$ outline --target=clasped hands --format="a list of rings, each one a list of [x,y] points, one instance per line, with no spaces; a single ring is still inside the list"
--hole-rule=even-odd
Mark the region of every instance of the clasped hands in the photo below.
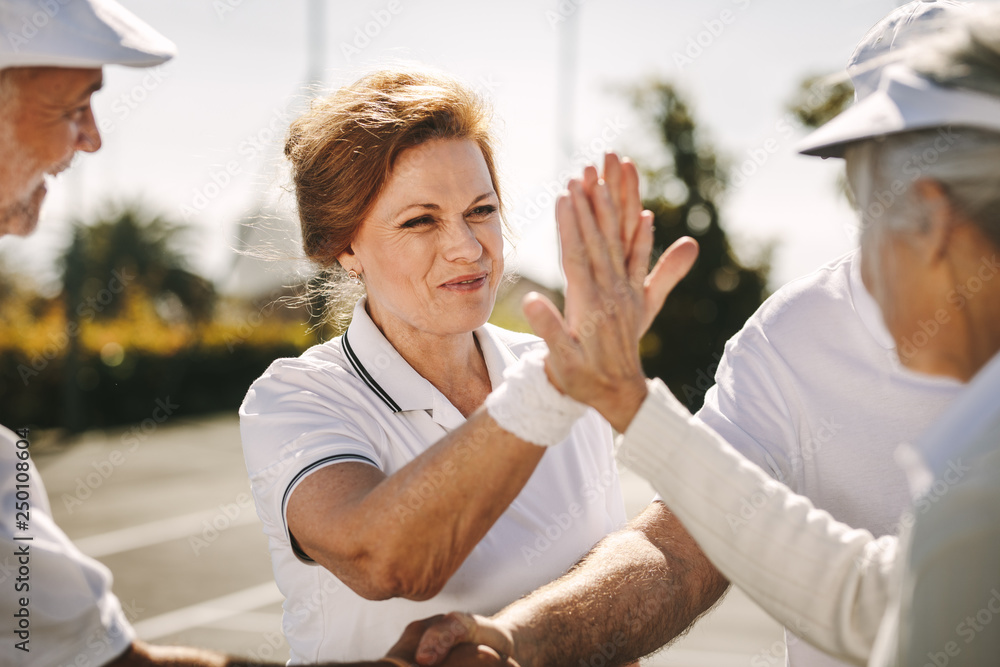
[[[545,368],[552,384],[565,394],[598,410],[618,432],[624,433],[648,394],[637,345],[676,283],[688,273],[699,251],[693,239],[682,237],[667,249],[650,271],[649,267],[653,244],[653,213],[642,209],[636,165],[611,153],[606,156],[601,177],[594,166],[587,166],[581,179],[573,179],[556,201],[556,215],[567,285],[563,314],[543,295],[533,293],[524,297],[523,310],[535,333],[544,339],[550,349]],[[501,613],[496,620],[459,612],[411,624],[406,633],[423,633],[413,656],[398,656],[425,665],[512,665],[532,663],[532,648],[518,643],[516,623],[506,623]]]

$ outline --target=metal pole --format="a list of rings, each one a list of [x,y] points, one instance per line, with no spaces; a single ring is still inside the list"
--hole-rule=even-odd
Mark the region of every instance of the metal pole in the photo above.
[[[324,80],[325,46],[325,0],[309,0],[307,15],[307,33],[308,65],[307,82],[310,96],[315,96]]]
[[[569,167],[574,148],[574,140],[573,125],[577,68],[578,16],[581,8],[577,8],[559,24],[559,43],[557,117],[557,136],[560,172]]]

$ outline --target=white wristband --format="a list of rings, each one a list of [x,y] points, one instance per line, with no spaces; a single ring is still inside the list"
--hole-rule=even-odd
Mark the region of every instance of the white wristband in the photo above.
[[[504,372],[505,382],[487,397],[485,404],[487,412],[503,429],[532,444],[549,447],[558,444],[567,438],[573,425],[587,410],[586,406],[559,392],[548,380],[544,365],[547,354],[546,349],[538,349],[525,354],[519,361]]]

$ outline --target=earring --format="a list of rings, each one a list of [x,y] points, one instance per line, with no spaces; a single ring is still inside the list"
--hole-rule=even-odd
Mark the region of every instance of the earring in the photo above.
[[[361,280],[359,274],[353,270],[348,271],[348,277],[351,282],[356,285],[361,285]]]

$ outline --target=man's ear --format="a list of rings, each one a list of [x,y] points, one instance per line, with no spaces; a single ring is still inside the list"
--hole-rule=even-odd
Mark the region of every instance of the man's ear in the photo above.
[[[944,188],[939,182],[928,179],[920,179],[912,186],[920,207],[926,214],[927,227],[921,235],[920,243],[923,259],[930,263],[934,263],[947,257],[949,245],[952,241],[954,228],[957,217],[953,205]]]

